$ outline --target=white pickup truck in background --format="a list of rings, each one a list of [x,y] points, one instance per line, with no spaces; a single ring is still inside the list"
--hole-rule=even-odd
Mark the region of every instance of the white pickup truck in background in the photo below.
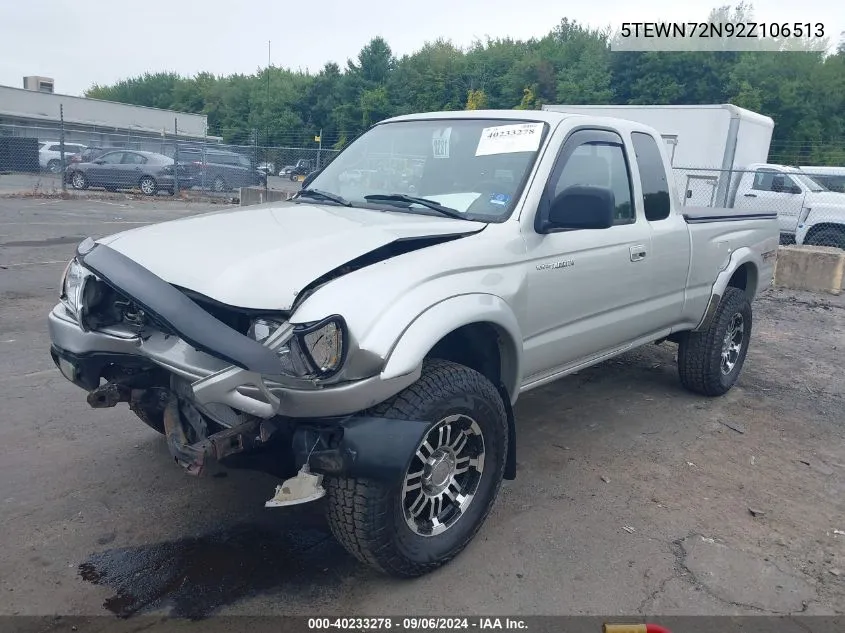
[[[799,245],[832,246],[845,249],[845,193],[832,192],[805,172],[795,167],[771,164],[752,164],[737,176],[728,206],[733,208],[776,212],[782,237],[792,239]]]

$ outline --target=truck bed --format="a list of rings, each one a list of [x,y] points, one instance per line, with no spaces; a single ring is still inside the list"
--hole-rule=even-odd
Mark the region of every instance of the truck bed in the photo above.
[[[685,314],[693,320],[699,319],[704,313],[711,295],[713,284],[727,264],[729,258],[738,257],[752,262],[757,271],[756,278],[750,281],[757,286],[748,288],[749,295],[755,295],[769,284],[773,274],[774,258],[778,248],[779,234],[777,214],[757,211],[746,211],[716,207],[688,207],[682,213],[688,228],[691,250]]]
[[[687,223],[689,224],[754,220],[777,220],[777,212],[762,212],[758,210],[747,210],[731,208],[715,207],[684,207],[682,215]]]

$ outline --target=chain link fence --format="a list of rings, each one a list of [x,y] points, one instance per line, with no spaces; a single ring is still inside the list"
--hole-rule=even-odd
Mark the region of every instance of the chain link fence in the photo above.
[[[753,170],[729,170],[683,167],[674,167],[674,177],[681,206],[720,207],[745,212],[777,213],[782,243],[845,248],[845,168],[821,167],[781,167],[773,164]]]
[[[309,173],[326,165],[339,153],[337,140],[314,136],[309,146],[301,146],[302,134],[293,135],[300,143],[262,144],[260,130],[254,130],[248,144],[224,144],[219,137],[189,137],[176,128],[155,133],[148,130],[114,128],[65,122],[61,120],[32,123],[0,121],[0,175],[0,193],[18,191],[22,193],[67,190],[139,191],[146,195],[200,192],[207,195],[225,195],[242,187],[260,187],[292,193],[299,189],[301,180]],[[782,242],[845,248],[845,167],[819,166],[783,167],[768,165],[755,170],[728,170],[677,166],[673,168],[679,203],[684,207],[699,206],[778,213]]]
[[[340,151],[316,138],[311,148],[292,145],[268,146],[259,144],[260,133],[254,133],[252,144],[225,144],[215,137],[192,137],[180,134],[178,129],[153,133],[147,130],[121,129],[56,121],[34,123],[0,123],[0,193],[30,193],[72,190],[138,191],[148,195],[197,191],[209,194],[225,194],[241,187],[259,187],[295,191],[304,176],[330,162]]]

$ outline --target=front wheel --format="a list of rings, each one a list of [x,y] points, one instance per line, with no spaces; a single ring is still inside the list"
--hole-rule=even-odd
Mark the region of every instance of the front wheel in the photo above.
[[[335,537],[357,559],[387,574],[399,577],[415,577],[425,574],[448,562],[464,549],[484,523],[497,496],[502,482],[508,447],[508,424],[506,411],[498,391],[485,377],[470,368],[447,361],[433,360],[425,363],[420,379],[395,397],[377,407],[373,414],[396,419],[429,420],[430,425],[416,451],[411,456],[401,481],[391,483],[358,478],[327,478],[329,524]]]
[[[845,227],[818,226],[810,229],[803,243],[809,246],[826,246],[839,248],[845,250]]]
[[[141,192],[145,195],[151,196],[157,194],[157,186],[156,182],[151,176],[146,176],[141,178],[139,185]]]
[[[734,287],[728,287],[717,308],[712,321],[706,330],[688,333],[680,340],[678,352],[678,369],[681,382],[688,390],[707,396],[721,396],[731,389],[738,378],[747,354],[752,328],[752,311],[750,303],[744,291]]]
[[[62,169],[62,165],[60,160],[53,159],[48,162],[47,167],[48,171],[52,173],[59,173]]]

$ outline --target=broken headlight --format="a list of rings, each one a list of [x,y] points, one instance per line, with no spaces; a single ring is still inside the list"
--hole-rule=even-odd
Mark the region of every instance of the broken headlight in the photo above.
[[[84,282],[89,273],[74,257],[67,266],[64,272],[61,283],[61,291],[60,300],[67,310],[76,317],[78,315],[81,301]]]
[[[292,334],[276,351],[280,359],[283,375],[300,378],[325,378],[337,372],[341,367],[345,359],[346,347],[346,325],[340,316],[333,316],[315,323],[296,325]],[[249,331],[250,336],[259,342],[264,342],[271,338],[278,329],[285,325],[280,322],[260,318],[254,320]]]

